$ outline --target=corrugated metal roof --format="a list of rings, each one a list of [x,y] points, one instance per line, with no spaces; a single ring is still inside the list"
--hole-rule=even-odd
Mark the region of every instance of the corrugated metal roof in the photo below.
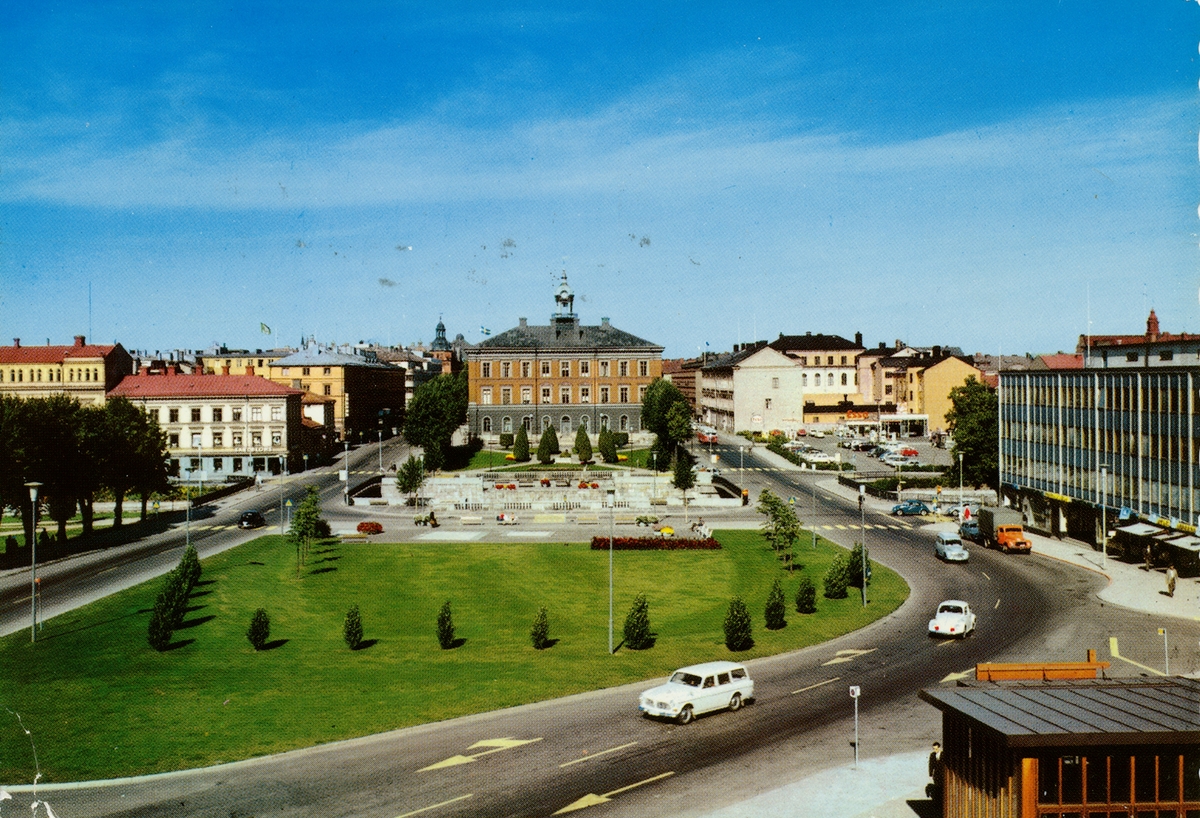
[[[1067,682],[1028,681],[995,683],[966,683],[954,688],[921,690],[920,698],[944,712],[955,713],[1005,737],[1009,746],[1064,746],[1117,744],[1200,744],[1200,682],[1190,679],[1174,678],[1152,681],[1074,680]]]

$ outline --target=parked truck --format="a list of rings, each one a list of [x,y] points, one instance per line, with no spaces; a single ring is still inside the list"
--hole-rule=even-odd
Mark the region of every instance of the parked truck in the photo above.
[[[1025,535],[1023,529],[1023,519],[1020,511],[1009,508],[992,508],[984,507],[979,510],[977,517],[980,537],[983,545],[988,548],[999,548],[1006,552],[1029,553],[1031,549],[1031,542]]]

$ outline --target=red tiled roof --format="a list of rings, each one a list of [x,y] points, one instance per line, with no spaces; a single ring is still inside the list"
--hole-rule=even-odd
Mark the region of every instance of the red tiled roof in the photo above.
[[[1083,369],[1083,357],[1081,354],[1060,353],[1039,356],[1048,369]]]
[[[0,364],[13,365],[44,365],[60,363],[66,360],[81,358],[105,358],[115,349],[115,345],[85,345],[79,346],[48,345],[44,346],[0,346]]]
[[[166,398],[170,397],[191,398],[258,396],[266,397],[293,394],[303,394],[303,390],[294,389],[259,376],[237,375],[140,375],[126,377],[108,393],[108,397],[145,398]]]

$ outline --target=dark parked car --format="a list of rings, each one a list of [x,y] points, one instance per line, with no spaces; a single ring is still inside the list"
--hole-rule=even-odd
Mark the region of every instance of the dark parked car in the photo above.
[[[241,516],[239,522],[239,528],[244,529],[250,529],[260,527],[266,524],[263,515],[257,511],[245,511]]]
[[[962,539],[976,542],[980,542],[980,535],[978,523],[973,517],[962,522],[959,527],[959,535]]]
[[[895,516],[914,516],[918,515],[923,516],[931,513],[931,509],[924,502],[917,500],[907,500],[903,502],[895,505],[891,510],[891,514]]]

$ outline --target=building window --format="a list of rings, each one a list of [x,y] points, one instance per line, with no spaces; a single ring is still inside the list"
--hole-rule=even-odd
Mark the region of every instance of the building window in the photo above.
[[[571,422],[569,416],[565,415],[561,417],[560,422],[561,424],[560,429],[564,434],[570,431]]]
[[[332,393],[332,384],[325,384],[323,387],[323,394],[326,396],[330,396]]]
[[[608,404],[610,401],[610,386],[601,386],[599,396],[600,394],[600,404]]]
[[[644,360],[640,360],[638,363],[638,375],[641,377],[648,377],[649,371],[648,361]]]
[[[250,413],[250,417],[251,421],[262,421],[262,408],[257,406],[251,408]]]
[[[772,389],[779,389],[779,377],[772,377],[771,383]]]
[[[288,376],[290,373],[290,367],[283,367],[282,366],[281,371],[282,376]]]
[[[281,445],[281,432],[273,432],[271,436],[272,446],[277,447]]]
[[[255,448],[261,448],[262,444],[262,436],[260,432],[252,433],[252,441],[251,445]]]
[[[841,386],[848,386],[848,373],[841,373]]]
[[[828,356],[827,357],[827,365],[833,366],[834,362],[834,356],[830,355]]]
[[[579,418],[578,425],[579,428],[583,429],[586,434],[588,431],[588,416],[584,415]]]
[[[1159,353],[1159,357],[1160,361],[1169,361],[1173,360],[1173,350],[1164,350]]]
[[[848,365],[847,364],[847,356],[842,355],[840,361],[842,366]]]
[[[560,387],[560,403],[565,404],[571,404],[571,386],[565,385]]]
[[[483,405],[491,405],[493,401],[492,387],[481,387],[480,403]]]
[[[648,386],[647,384],[641,384],[638,388],[638,398],[639,402],[644,401],[645,396]]]
[[[532,416],[526,415],[522,420],[522,424],[527,433],[533,431],[533,420]]]
[[[243,468],[243,462],[242,458],[233,458],[233,470],[236,474],[242,472]]]
[[[212,442],[213,448],[223,448],[223,433],[214,433],[212,437]]]
[[[501,401],[502,405],[510,405],[512,402],[512,391],[511,387],[503,387],[501,390]]]
[[[1139,360],[1139,356],[1137,352],[1128,352],[1126,355],[1126,362],[1136,362]]]
[[[599,373],[600,377],[608,377],[610,373],[610,361],[599,361]]]
[[[511,417],[505,416],[502,420],[502,428],[503,432],[508,433],[512,431],[512,424]]]
[[[541,396],[540,400],[542,404],[551,404],[551,388],[548,386],[543,386],[541,389]]]
[[[189,458],[189,471],[194,473],[200,471],[201,467],[201,458]]]
[[[580,386],[580,404],[587,404],[591,402],[590,390],[590,386]]]
[[[197,423],[201,422],[201,408],[192,408],[190,412],[191,423]]]
[[[599,424],[601,429],[607,429],[609,425],[609,418],[606,414],[602,414],[599,418]]]
[[[168,410],[168,423],[179,423],[179,408],[172,408]]]
[[[619,431],[629,431],[629,419],[627,415],[621,415],[619,421]]]
[[[560,377],[569,378],[571,369],[571,362],[568,360],[560,361]]]
[[[800,366],[807,366],[807,356],[799,356],[798,361]]]
[[[482,420],[481,428],[484,433],[490,433],[492,430],[492,421],[491,417],[484,416]]]
[[[231,418],[233,422],[238,422],[242,421],[243,417],[242,413],[242,409],[238,408],[233,408],[231,411]]]
[[[511,362],[501,362],[501,371],[500,376],[503,378],[507,378],[511,377]]]
[[[283,407],[278,405],[271,406],[271,421],[279,421],[283,419]]]
[[[551,419],[547,416],[542,416],[542,434],[551,426]]]
[[[542,377],[549,377],[551,374],[551,362],[548,360],[541,361],[541,365],[540,369]]]
[[[223,422],[223,408],[212,408],[212,422],[217,423]]]
[[[327,376],[331,375],[331,367],[324,367],[323,370],[323,375]],[[261,366],[261,362],[259,365]]]
[[[243,437],[241,433],[233,433],[231,436],[231,443],[234,448],[240,448],[243,444]]]
[[[311,368],[309,367],[303,367],[302,370],[302,375],[305,376],[309,376],[311,373]]]
[[[179,434],[168,434],[168,442],[169,448],[179,448]]]
[[[521,403],[524,405],[529,405],[532,401],[532,387],[528,386],[523,386],[521,389]]]
[[[618,402],[624,404],[629,402],[629,386],[620,386],[618,389]]]
[[[618,375],[622,377],[628,376],[628,361],[618,361]]]
[[[481,377],[486,378],[491,378],[491,362],[485,361],[481,363]]]
[[[891,384],[887,384],[884,391],[885,395],[891,395],[893,391],[893,387]]]
[[[772,399],[767,397],[764,401],[764,409],[768,410],[772,408]]]
[[[212,460],[213,472],[219,472],[223,471],[223,458],[217,457]]]
[[[821,384],[821,377],[820,373],[814,373],[814,386],[818,388]]]
[[[808,387],[808,373],[801,373],[801,383],[802,387]]]
[[[590,377],[590,361],[586,360],[581,360],[579,363],[580,377]]]
[[[521,377],[527,378],[531,376],[531,362],[527,361],[521,361]]]

